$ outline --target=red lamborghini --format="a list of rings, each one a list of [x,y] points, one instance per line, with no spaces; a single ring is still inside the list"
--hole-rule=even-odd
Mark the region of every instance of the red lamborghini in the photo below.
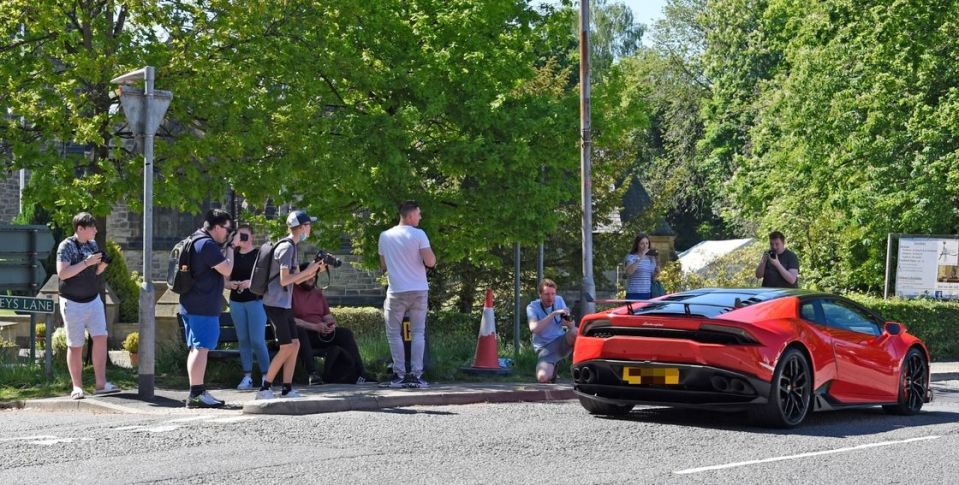
[[[800,424],[810,411],[855,406],[880,405],[890,413],[915,414],[933,397],[929,385],[929,353],[921,339],[909,334],[901,323],[886,321],[869,309],[839,296],[802,290],[754,288],[748,289],[700,289],[669,295],[654,300],[631,302],[609,311],[588,315],[582,319],[574,351],[572,370],[574,388],[583,407],[592,414],[626,414],[637,404],[708,408],[723,410],[747,410],[759,424],[789,428]]]

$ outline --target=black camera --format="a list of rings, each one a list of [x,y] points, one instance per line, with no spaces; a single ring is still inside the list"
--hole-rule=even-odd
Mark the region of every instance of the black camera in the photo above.
[[[239,240],[242,242],[248,241],[249,239],[249,234],[245,233],[240,233],[239,236]]]
[[[572,317],[571,315],[568,311],[561,314],[561,319],[565,321],[570,322],[572,321]]]
[[[769,258],[773,259],[777,259],[777,254],[775,250],[771,249],[767,252]]]
[[[108,254],[101,250],[99,250],[91,254],[100,254],[102,255],[101,260],[103,263],[110,264],[112,263],[112,259]]]
[[[336,268],[340,267],[342,265],[342,261],[324,250],[319,250],[314,258],[314,262],[322,262],[331,267]]]

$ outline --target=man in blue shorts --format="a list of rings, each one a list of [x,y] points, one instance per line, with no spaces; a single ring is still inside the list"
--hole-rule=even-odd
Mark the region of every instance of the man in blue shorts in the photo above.
[[[190,257],[194,282],[191,288],[180,296],[180,312],[184,325],[187,345],[190,349],[187,361],[187,368],[190,384],[190,392],[186,402],[187,408],[216,408],[224,406],[224,402],[215,398],[205,389],[204,382],[208,351],[217,348],[220,324],[219,320],[223,307],[224,277],[229,277],[232,271],[232,262],[224,256],[224,243],[232,236],[233,228],[232,216],[224,210],[213,209],[207,212],[203,227],[193,234],[197,237],[193,244]]]

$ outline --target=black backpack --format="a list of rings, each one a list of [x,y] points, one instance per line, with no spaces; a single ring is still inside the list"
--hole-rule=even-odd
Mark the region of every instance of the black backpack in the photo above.
[[[182,295],[189,291],[192,287],[194,283],[194,278],[192,270],[192,258],[193,248],[196,241],[205,238],[212,239],[209,235],[202,233],[199,234],[195,233],[177,243],[171,251],[168,263],[168,272],[167,281],[170,291]]]
[[[254,263],[251,278],[250,292],[258,296],[264,295],[267,290],[269,283],[279,275],[270,278],[271,267],[276,246],[281,242],[288,241],[292,244],[292,238],[286,237],[281,239],[275,244],[268,242],[263,244],[258,251],[257,257]]]

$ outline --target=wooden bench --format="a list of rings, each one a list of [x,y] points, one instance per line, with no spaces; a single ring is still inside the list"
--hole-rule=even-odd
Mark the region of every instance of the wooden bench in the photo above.
[[[231,313],[227,312],[220,313],[220,335],[218,341],[218,347],[225,343],[239,343]],[[271,360],[279,349],[279,345],[276,340],[274,328],[268,321],[266,326],[265,337]],[[225,349],[219,348],[208,351],[208,358],[217,359],[239,358],[240,354],[239,349]],[[178,312],[177,317],[179,325],[179,333],[181,341],[185,342],[185,328],[183,324],[182,316]],[[326,349],[318,348],[313,348],[314,357],[325,357],[327,352]]]

